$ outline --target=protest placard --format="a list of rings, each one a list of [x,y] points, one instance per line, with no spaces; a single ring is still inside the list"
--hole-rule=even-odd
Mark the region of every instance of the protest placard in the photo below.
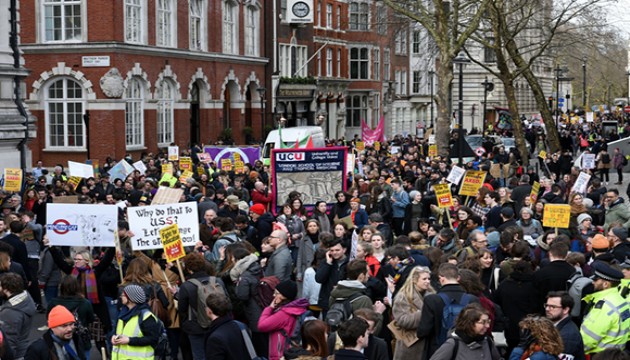
[[[128,208],[129,226],[134,235],[131,239],[131,245],[134,250],[141,250],[162,248],[162,244],[160,236],[160,229],[170,225],[177,224],[181,238],[184,247],[195,245],[199,238],[199,228],[197,218],[197,202],[180,203],[134,207]]]
[[[203,152],[205,153],[198,153],[197,155],[199,159],[200,162],[204,163],[208,163],[212,161],[210,154]]]
[[[362,141],[357,141],[355,144],[355,146],[356,150],[360,152],[365,150],[365,143]]]
[[[185,181],[193,177],[194,173],[193,175],[192,171],[186,170],[184,170],[180,176],[179,178],[179,182],[182,183],[187,182]]]
[[[15,168],[4,168],[4,181],[3,190],[11,192],[21,192],[23,174],[21,169]]]
[[[374,144],[374,148],[376,151],[380,151],[381,147],[381,143],[379,141],[375,141]]]
[[[234,162],[238,161],[242,161],[242,159],[240,153],[236,152],[233,154]]]
[[[234,171],[236,174],[240,174],[244,173],[244,165],[243,161],[237,160],[234,163]]]
[[[133,162],[133,167],[137,170],[143,175],[144,175],[147,169],[147,168],[143,161],[140,160],[134,163]]]
[[[231,171],[232,169],[232,163],[231,159],[221,159],[221,169],[225,171]]]
[[[468,170],[460,187],[459,195],[466,196],[476,196],[479,189],[483,184],[487,172],[482,171]]]
[[[569,204],[545,204],[544,208],[543,217],[543,227],[565,228],[569,228],[570,214],[570,210],[571,208]]]
[[[453,206],[453,200],[450,189],[450,184],[438,184],[433,186],[437,199],[438,207],[443,208]]]
[[[173,262],[185,256],[186,254],[182,242],[180,233],[177,224],[173,224],[162,229],[161,228],[159,232],[167,262]]]
[[[173,171],[173,164],[171,163],[166,163],[161,165],[162,173],[162,174],[166,174],[167,173],[172,175]]]
[[[171,188],[163,186],[160,186],[157,191],[153,198],[152,203],[153,205],[168,204],[178,203],[183,193],[183,189],[179,188]]]
[[[175,177],[169,173],[164,173],[159,181],[159,184],[161,184],[164,182],[170,183],[169,184],[169,186],[172,187],[175,185],[178,180],[179,179]]]
[[[132,173],[134,169],[127,161],[123,159],[117,163],[108,171],[111,177],[112,181],[112,182],[116,179],[120,179],[124,181],[128,175]]]
[[[595,162],[596,155],[594,154],[588,154],[584,153],[586,154],[582,154],[582,168],[585,169],[594,169],[596,166],[596,160]]]
[[[87,161],[86,159],[86,164],[92,166],[95,177],[98,178],[100,177],[100,173],[99,160],[97,159],[88,159]]]
[[[572,189],[572,192],[583,194],[586,194],[588,184],[591,178],[591,175],[581,171]]]
[[[86,178],[94,177],[94,169],[92,165],[86,164],[70,161],[68,161],[68,171],[70,176],[77,176],[82,178]]]
[[[187,170],[192,171],[193,167],[193,163],[191,158],[189,157],[180,157],[179,162],[179,166],[180,170]]]
[[[67,181],[68,185],[72,186],[73,190],[76,190],[78,186],[82,179],[81,177],[77,176],[70,176]]]
[[[546,151],[545,150],[541,150],[539,153],[539,158],[544,159],[546,159],[547,155]]]
[[[429,144],[428,155],[431,158],[433,158],[438,156],[438,149],[436,144],[431,144],[430,146]]]
[[[467,171],[463,168],[454,165],[446,179],[449,182],[453,184],[458,184],[466,172]]]
[[[177,146],[169,146],[168,149],[168,160],[171,161],[177,161],[179,158],[179,147]]]
[[[206,169],[202,166],[201,165],[197,167],[197,174],[200,176],[206,173]]]
[[[535,204],[538,198],[538,196],[540,189],[540,183],[538,182],[534,182],[531,189],[530,198],[532,204]]]
[[[116,205],[70,204],[57,203],[57,196],[55,202],[47,204],[46,213],[46,232],[51,245],[62,246],[114,247],[114,232],[118,230],[118,220],[117,222],[118,209]]]

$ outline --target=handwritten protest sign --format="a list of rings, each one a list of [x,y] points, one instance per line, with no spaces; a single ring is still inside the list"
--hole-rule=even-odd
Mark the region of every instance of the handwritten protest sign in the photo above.
[[[107,205],[101,204],[97,206],[90,204],[67,204],[57,203],[57,196],[55,202],[47,204],[46,221],[47,234],[51,245],[80,246],[101,247],[114,247],[114,232],[117,231],[117,220],[118,210],[116,205]]]
[[[596,155],[594,154],[583,154],[582,157],[582,168],[585,169],[594,169],[595,167],[595,161]]]
[[[68,161],[68,169],[70,176],[77,176],[83,178],[89,178],[94,176],[94,169],[92,165],[79,163],[78,162]]]
[[[545,204],[544,208],[543,219],[543,227],[567,228],[569,227],[570,215],[570,204]]]
[[[147,169],[147,168],[143,161],[140,160],[132,164],[135,169],[139,171],[142,175],[144,175]]]
[[[459,194],[463,196],[476,196],[479,189],[483,184],[487,172],[482,171],[468,170],[460,187]]]
[[[466,171],[465,169],[457,166],[453,166],[446,180],[451,183],[454,184],[458,184],[464,175]]]
[[[160,230],[160,237],[164,249],[164,253],[167,262],[173,262],[185,256],[186,254],[183,245],[180,233],[177,224],[173,224]]]
[[[131,245],[134,250],[156,249],[162,247],[162,243],[160,235],[160,230],[166,226],[177,224],[181,238],[184,247],[189,246],[194,246],[199,238],[199,225],[197,221],[197,202],[188,202],[184,203],[179,203],[160,205],[156,205],[128,208],[129,223],[130,229],[135,236],[131,239]]]
[[[530,195],[531,203],[534,204],[536,203],[540,189],[540,183],[538,182],[534,182],[532,186],[531,192]]]
[[[437,199],[438,207],[443,208],[453,206],[453,199],[451,193],[449,184],[438,184],[433,186]]]
[[[583,194],[585,194],[586,193],[588,184],[592,176],[584,172],[580,172],[580,173],[572,189],[572,192]]]
[[[22,191],[21,190],[23,174],[21,169],[13,168],[4,168],[4,185],[3,187],[5,191],[16,192]]]

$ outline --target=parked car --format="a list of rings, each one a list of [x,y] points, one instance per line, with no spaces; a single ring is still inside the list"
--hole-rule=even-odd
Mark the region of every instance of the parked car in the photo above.
[[[472,149],[473,151],[478,148],[483,146],[484,139],[484,135],[470,135],[465,137],[465,139]],[[493,148],[496,148],[498,146],[503,145],[503,142],[499,136],[493,135],[486,135],[485,138],[489,138],[493,143]]]
[[[515,140],[514,138],[506,137],[501,138],[501,139],[506,152],[510,153],[511,148],[516,147]],[[531,146],[529,142],[525,140],[526,147],[528,152],[531,153]]]

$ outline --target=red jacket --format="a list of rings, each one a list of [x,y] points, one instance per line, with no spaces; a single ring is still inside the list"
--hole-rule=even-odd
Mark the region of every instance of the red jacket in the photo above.
[[[251,192],[251,201],[255,204],[261,204],[267,208],[268,204],[272,202],[272,198],[270,194],[264,195],[260,192],[254,189]]]

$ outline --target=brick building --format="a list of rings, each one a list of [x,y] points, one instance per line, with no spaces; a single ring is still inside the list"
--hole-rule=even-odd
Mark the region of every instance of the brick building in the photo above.
[[[215,141],[228,127],[236,143],[244,143],[248,127],[252,128],[252,138],[259,138],[262,131],[259,88],[264,86],[265,69],[268,60],[265,56],[264,0],[213,0],[137,0],[103,1],[71,0],[21,0],[21,47],[30,75],[25,79],[28,108],[37,119],[37,136],[30,144],[34,160],[42,159],[47,166],[68,161],[84,161],[87,157],[103,160],[108,156],[119,159],[129,152],[136,158],[143,152],[155,152],[171,143],[184,147],[193,142],[207,143]],[[84,121],[89,117],[89,133]]]

